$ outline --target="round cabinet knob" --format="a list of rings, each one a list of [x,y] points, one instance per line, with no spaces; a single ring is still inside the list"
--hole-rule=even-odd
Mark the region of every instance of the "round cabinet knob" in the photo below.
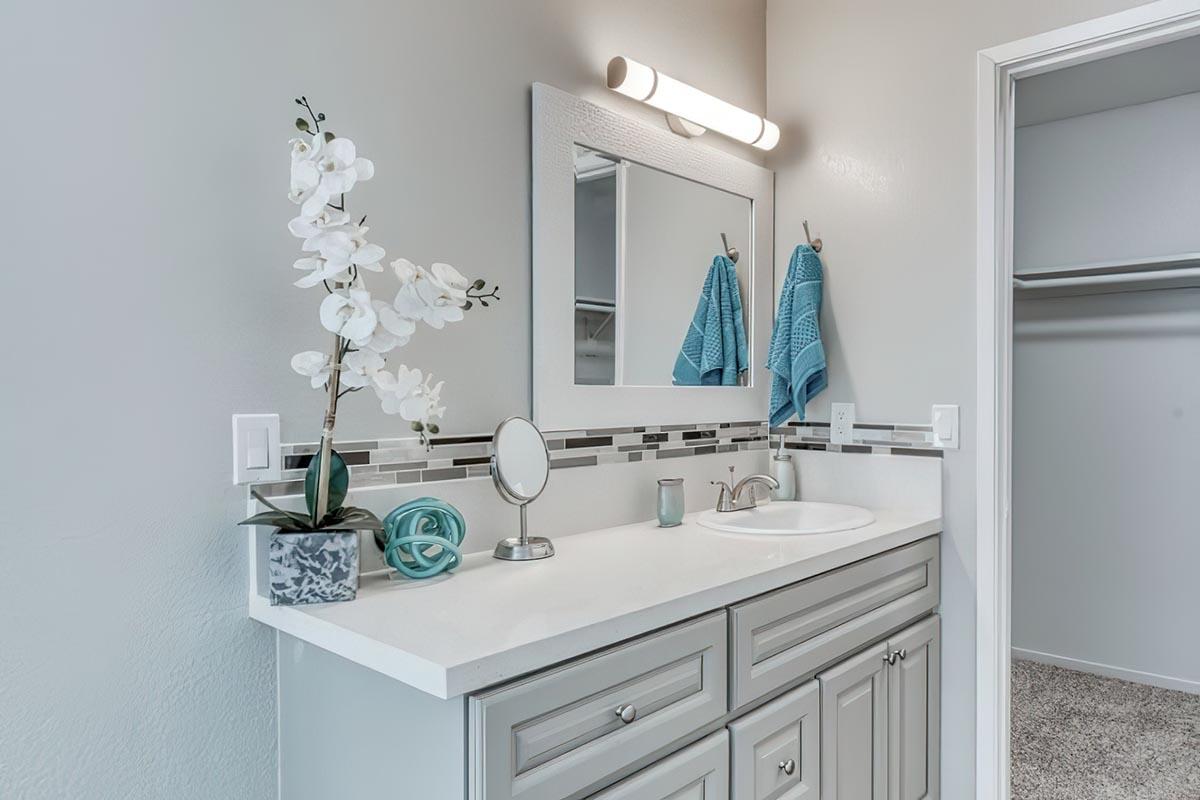
[[[788,759],[785,761],[781,761],[778,765],[779,769],[784,772],[785,775],[790,776],[794,774],[796,766],[794,759]]]
[[[637,710],[635,706],[631,704],[623,704],[616,709],[616,716],[618,716],[623,723],[628,724],[633,722],[637,716]]]

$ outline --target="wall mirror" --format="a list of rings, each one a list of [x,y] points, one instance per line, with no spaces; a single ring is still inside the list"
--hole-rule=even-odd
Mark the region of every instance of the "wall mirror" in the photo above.
[[[768,400],[769,375],[764,368],[772,304],[773,172],[733,155],[622,116],[543,84],[533,85],[533,241],[534,417],[546,429],[764,419]]]

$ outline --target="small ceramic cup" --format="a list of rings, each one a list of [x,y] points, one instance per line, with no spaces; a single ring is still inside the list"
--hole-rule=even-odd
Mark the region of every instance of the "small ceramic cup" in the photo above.
[[[672,527],[680,525],[684,514],[684,491],[682,478],[665,478],[658,480],[658,491],[657,514],[660,527]]]

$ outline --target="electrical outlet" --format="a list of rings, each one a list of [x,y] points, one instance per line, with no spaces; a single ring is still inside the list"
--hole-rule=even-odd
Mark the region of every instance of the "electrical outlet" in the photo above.
[[[831,443],[840,444],[850,444],[853,440],[853,428],[856,416],[855,403],[831,403],[831,418],[830,439]]]

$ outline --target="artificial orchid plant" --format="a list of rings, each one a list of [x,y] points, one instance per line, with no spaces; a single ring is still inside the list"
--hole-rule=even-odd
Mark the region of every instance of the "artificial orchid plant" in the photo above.
[[[428,269],[403,258],[389,263],[399,288],[391,301],[376,299],[365,283],[364,272],[383,273],[384,248],[367,241],[366,216],[354,223],[347,210],[346,196],[358,184],[374,177],[374,162],[359,156],[353,141],[322,129],[327,115],[315,112],[304,95],[294,101],[307,113],[294,121],[301,135],[291,139],[290,200],[299,207],[299,214],[287,224],[290,232],[302,241],[303,255],[293,265],[306,273],[294,284],[301,288],[323,287],[326,293],[319,310],[320,324],[334,336],[328,352],[309,350],[294,355],[290,366],[308,379],[314,389],[324,389],[328,397],[319,451],[305,480],[309,517],[275,508],[245,521],[251,524],[274,524],[285,530],[328,530],[363,521],[357,518],[370,512],[341,508],[348,480],[345,464],[331,450],[339,399],[368,387],[374,391],[384,412],[405,418],[425,445],[446,411],[441,399],[442,382],[433,383],[432,376],[400,363],[392,372],[385,356],[408,343],[421,322],[437,330],[461,319],[477,303],[485,307],[499,298],[497,286],[486,292],[484,279],[469,281],[449,264],[435,263]]]

